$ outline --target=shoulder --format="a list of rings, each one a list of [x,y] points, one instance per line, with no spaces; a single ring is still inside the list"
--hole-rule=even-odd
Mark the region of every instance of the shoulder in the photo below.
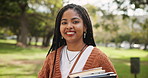
[[[55,55],[59,55],[61,51],[64,46],[59,47],[57,50],[55,50],[49,53],[49,55],[47,55],[46,59],[54,59]]]
[[[92,54],[103,55],[107,56],[106,55],[106,54],[102,52],[99,48],[95,47],[94,47],[92,51]]]
[[[100,67],[104,62],[106,60],[108,60],[108,58],[105,54],[105,53],[102,52],[99,48],[95,47],[94,47],[90,55],[89,56],[89,57],[85,66],[86,66],[85,69],[92,68]]]
[[[99,48],[95,47],[94,47],[89,57],[89,60],[92,61],[96,60],[97,61],[101,61],[109,59],[108,58],[106,54],[102,52]]]
[[[103,69],[107,71],[105,72],[115,72],[116,73],[115,69],[112,63],[106,54],[102,52],[99,48],[95,47],[93,48],[95,49],[93,49],[90,57],[92,57],[90,58],[94,60],[92,60],[93,62],[94,67],[98,67],[98,66],[103,68]]]
[[[98,48],[96,47],[94,47],[92,51],[90,56],[95,59],[99,61],[109,60],[108,56],[102,51]]]

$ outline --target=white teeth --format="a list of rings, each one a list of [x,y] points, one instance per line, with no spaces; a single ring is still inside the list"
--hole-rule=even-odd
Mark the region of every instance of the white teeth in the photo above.
[[[67,32],[67,34],[74,34],[74,32]]]

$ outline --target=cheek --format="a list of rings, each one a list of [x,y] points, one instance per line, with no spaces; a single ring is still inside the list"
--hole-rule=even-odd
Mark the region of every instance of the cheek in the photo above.
[[[85,31],[85,27],[82,25],[80,25],[75,28],[81,32],[84,32]]]
[[[64,30],[64,28],[60,26],[60,33],[63,34]]]

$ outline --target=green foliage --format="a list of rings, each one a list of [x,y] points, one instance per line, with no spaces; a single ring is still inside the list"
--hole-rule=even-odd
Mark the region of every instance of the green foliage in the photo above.
[[[7,31],[11,30],[9,31],[13,31],[11,32],[15,34],[18,33],[19,23],[19,16],[18,18],[20,10],[16,2],[15,1],[7,0],[2,0],[0,3],[1,7],[0,8],[0,19],[1,23],[0,21],[0,27],[2,27],[10,30]]]
[[[123,18],[124,19],[128,19],[129,18],[128,13],[129,9],[135,11],[133,10],[139,9],[143,9],[146,13],[148,10],[147,8],[146,10],[148,3],[148,1],[146,0],[115,0],[112,2],[116,3],[118,8],[116,9],[119,11],[125,12],[122,14]],[[135,7],[130,7],[133,6]]]
[[[90,15],[94,17],[96,16],[96,13],[98,9],[94,6],[89,4],[88,4],[83,7],[86,7]]]
[[[129,18],[129,16],[125,14],[123,14],[122,17],[124,19]]]
[[[145,12],[148,12],[146,11],[147,5],[147,1],[141,0],[143,1],[135,0],[137,1],[131,0],[114,0],[112,4],[113,4],[117,5],[117,9],[111,11],[109,10],[103,10],[100,8],[98,8],[98,11],[102,13],[104,15],[97,19],[100,21],[96,22],[100,24],[98,25],[94,25],[96,28],[99,27],[96,31],[98,32],[95,34],[99,34],[97,40],[97,41],[102,42],[103,42],[107,43],[112,41],[116,43],[121,43],[123,41],[127,41],[131,43],[131,44],[134,43],[141,44],[145,44],[146,47],[148,44],[148,38],[147,34],[148,30],[147,31],[148,26],[146,22],[141,22],[139,29],[138,26],[136,29],[136,27],[138,23],[137,22],[141,19],[137,18],[141,16],[130,16],[129,14],[129,10],[136,11],[137,9],[141,9]],[[123,12],[119,15],[117,15],[113,13],[116,12]],[[105,33],[106,36],[102,36],[102,33]],[[104,4],[110,6],[109,3],[108,4]],[[112,38],[108,38],[108,36],[110,37]],[[143,16],[144,17],[148,15]],[[127,34],[129,35],[126,35]],[[105,38],[102,38],[103,37]],[[127,38],[124,38],[125,37]]]
[[[145,8],[146,6],[147,4],[148,6],[148,1],[146,0],[139,0],[141,1],[137,0],[130,0],[130,4],[134,4],[135,6],[135,8]]]
[[[28,35],[30,37],[34,36],[37,37],[42,37],[46,38],[46,36],[50,38],[49,39],[51,38],[53,31],[55,19],[58,11],[62,6],[62,1],[60,0],[53,0],[55,1],[47,0],[43,0],[45,1],[39,0],[5,0],[1,0],[0,6],[1,4],[0,11],[0,27],[4,28],[2,29],[8,29],[6,30],[11,31],[12,34],[19,36],[18,40],[24,44],[26,45]],[[43,10],[44,8],[44,11],[39,11],[41,10],[37,9],[42,7]],[[12,35],[9,33],[5,32],[5,34]],[[50,43],[48,42],[44,42],[48,44]],[[47,34],[51,33],[50,34],[50,35]]]
[[[100,24],[97,23],[93,26],[96,28],[100,27]]]
[[[145,45],[145,48],[144,48],[146,51],[146,47],[148,44],[148,19],[147,19],[143,22],[145,23],[141,23],[139,24],[142,29],[140,32],[140,36],[139,34],[140,38],[139,37],[140,40],[139,41]]]
[[[97,24],[97,20],[98,18],[97,14],[98,8],[96,6],[88,4],[84,5],[84,6],[88,12],[90,16],[90,18],[93,18],[91,19],[92,23]]]
[[[130,36],[131,38],[130,34],[120,34],[116,37],[114,37],[118,39],[118,43],[120,43],[124,41],[130,41]],[[115,41],[115,39],[112,40]]]
[[[0,5],[1,5],[0,10],[0,15],[11,15],[9,16],[13,15],[13,16],[18,14],[19,11],[20,13],[20,8],[18,6],[16,2],[18,1],[16,0],[11,1],[13,0],[1,0]]]

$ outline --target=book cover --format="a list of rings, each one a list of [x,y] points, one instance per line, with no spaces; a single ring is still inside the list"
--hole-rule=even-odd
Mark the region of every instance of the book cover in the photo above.
[[[81,72],[73,73],[69,75],[69,78],[116,78],[117,74],[114,74],[114,72],[105,72],[105,70],[102,70],[102,67],[97,67],[99,68],[88,69],[90,70],[85,70]]]
[[[114,72],[105,72],[107,73],[94,74],[93,74],[82,76],[76,77],[79,78],[116,78],[117,74],[114,74]]]
[[[81,72],[79,72],[73,73],[69,75],[70,78],[74,78],[80,76],[86,75],[95,74],[104,73],[106,71],[101,69],[103,68],[101,67],[97,67],[99,68],[88,69],[90,70],[85,70]]]

